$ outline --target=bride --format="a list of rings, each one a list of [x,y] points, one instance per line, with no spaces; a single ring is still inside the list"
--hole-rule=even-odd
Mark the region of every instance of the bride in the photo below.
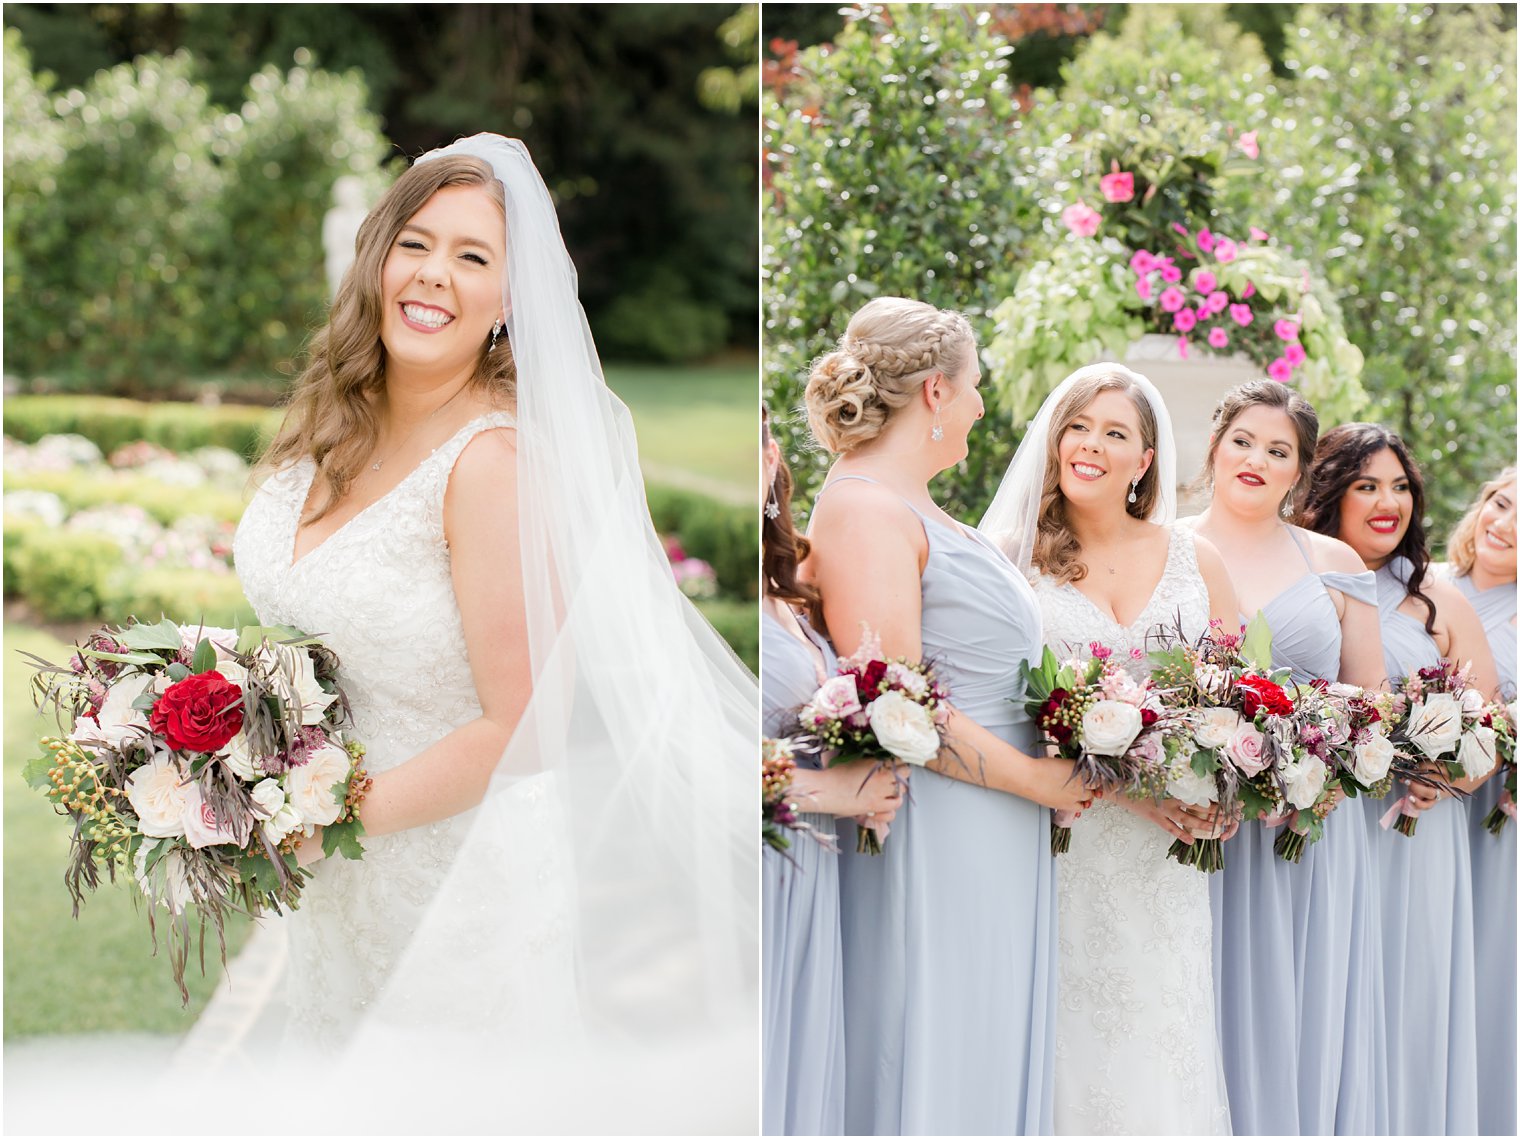
[[[360,813],[367,834],[362,862],[323,857],[315,835],[297,853],[313,874],[299,911],[282,920],[289,944],[286,987],[253,1028],[244,1054],[315,1057],[363,1085],[362,1097],[332,1089],[325,1111],[348,1128],[357,1117],[388,1128],[713,1131],[754,1128],[757,854],[753,823],[754,681],[675,587],[647,512],[628,412],[606,389],[547,189],[520,141],[479,134],[425,155],[391,187],[360,228],[356,254],[263,466],[267,476],[244,516],[234,545],[238,572],[261,621],[309,630],[333,649],[374,783]]]
[[[1214,1013],[1208,876],[1167,858],[1169,845],[1219,833],[1215,812],[1169,800],[1156,804],[1119,795],[1100,799],[1077,826],[1059,868],[1059,992],[1055,1060],[1055,1129],[1058,1134],[1229,1134],[1229,1115]],[[1097,364],[1076,371],[1047,398],[1026,435],[981,526],[1032,579],[1041,610],[1045,642],[1060,655],[1088,656],[1097,641],[1126,661],[1139,649],[1133,671],[1142,675],[1150,636],[1162,627],[1196,639],[1214,618],[1238,629],[1234,593],[1222,561],[1210,544],[1172,523],[1175,516],[1175,451],[1167,409],[1150,381],[1116,364]]]

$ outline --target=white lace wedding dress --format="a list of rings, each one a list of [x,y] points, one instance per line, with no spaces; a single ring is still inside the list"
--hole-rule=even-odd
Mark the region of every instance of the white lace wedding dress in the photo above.
[[[1216,1026],[1212,981],[1212,932],[1208,875],[1167,858],[1171,836],[1118,804],[1099,800],[1074,824],[1069,851],[1058,859],[1059,969],[1054,1121],[1056,1134],[1229,1134],[1229,1110]],[[1059,655],[1089,656],[1093,640],[1112,648],[1117,659],[1130,661],[1131,650],[1149,651],[1148,636],[1157,626],[1180,627],[1187,638],[1199,636],[1209,625],[1208,592],[1199,574],[1192,534],[1173,525],[1164,573],[1150,601],[1132,625],[1123,628],[1072,585],[1060,585],[1042,574],[1033,581],[1042,612],[1044,641]],[[1146,670],[1143,659],[1129,665],[1137,676]]]
[[[235,563],[247,596],[263,624],[288,624],[320,638],[340,659],[340,683],[350,702],[355,736],[368,747],[366,765],[372,774],[397,766],[479,715],[443,528],[443,502],[450,472],[467,443],[483,430],[513,425],[512,416],[498,413],[473,420],[437,449],[394,488],[292,564],[294,537],[316,468],[309,460],[284,469],[265,481],[242,518],[235,540]],[[362,861],[332,857],[317,864],[297,913],[265,923],[282,928],[289,942],[283,996],[261,1021],[255,1034],[265,1041],[276,1027],[289,1042],[326,1049],[342,1043],[385,986],[423,912],[438,894],[473,811],[433,824],[366,840]],[[428,1001],[429,1024],[499,1025],[502,1031],[527,1031],[548,1022],[562,1023],[574,1002],[562,807],[552,774],[540,774],[520,781],[505,799],[506,816],[494,818],[509,843],[500,883],[504,893],[488,903],[511,908],[514,944],[501,947],[501,956],[515,965],[510,975],[486,977],[408,998],[411,1004]],[[472,936],[469,915],[460,914],[459,938]]]

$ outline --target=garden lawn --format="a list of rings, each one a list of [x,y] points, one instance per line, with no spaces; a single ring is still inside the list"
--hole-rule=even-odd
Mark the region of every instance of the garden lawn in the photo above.
[[[39,630],[8,622],[4,629],[4,1035],[7,1040],[36,1035],[112,1032],[180,1033],[197,1018],[221,973],[214,932],[208,931],[205,978],[201,977],[193,958],[186,975],[192,998],[188,1009],[182,1009],[164,950],[154,959],[144,906],[133,907],[135,887],[104,882],[96,895],[87,896],[77,921],[71,916],[71,901],[62,881],[70,828],[38,792],[25,785],[20,769],[37,754],[37,738],[58,732],[53,718],[33,712],[28,690],[31,672],[18,650],[30,651],[57,663],[66,660],[70,647]],[[229,958],[243,945],[251,924],[243,918],[228,926]]]

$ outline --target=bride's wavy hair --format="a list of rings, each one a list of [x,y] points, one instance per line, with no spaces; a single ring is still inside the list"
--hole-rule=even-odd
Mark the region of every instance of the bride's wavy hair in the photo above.
[[[379,424],[374,401],[384,391],[386,352],[380,337],[382,313],[381,270],[402,226],[440,189],[459,186],[482,188],[505,214],[505,192],[487,162],[470,156],[448,156],[413,165],[388,189],[360,226],[355,244],[356,258],[341,282],[325,325],[314,334],[307,350],[307,364],[294,385],[280,429],[258,464],[259,473],[274,470],[308,457],[317,465],[316,480],[327,491],[321,507],[302,519],[305,525],[327,514],[346,493],[378,440]],[[516,370],[509,337],[503,335],[493,349],[483,341],[473,383],[487,392],[493,404],[509,407],[515,398]]]
[[[1407,557],[1414,569],[1405,585],[1406,595],[1418,599],[1426,608],[1425,632],[1433,634],[1436,611],[1434,601],[1421,590],[1431,561],[1423,523],[1426,501],[1422,475],[1400,436],[1380,424],[1353,423],[1337,426],[1320,439],[1312,465],[1309,492],[1301,510],[1301,526],[1339,539],[1342,501],[1352,485],[1360,479],[1369,461],[1381,450],[1390,450],[1400,463],[1409,484],[1412,501],[1409,523],[1405,535],[1389,557]]]
[[[1060,487],[1059,443],[1071,422],[1086,409],[1097,396],[1106,391],[1123,391],[1137,408],[1143,447],[1154,452],[1157,446],[1158,430],[1154,413],[1133,372],[1119,364],[1104,363],[1089,366],[1074,374],[1075,381],[1053,410],[1047,441],[1045,473],[1031,559],[1033,566],[1061,583],[1081,581],[1087,576],[1087,567],[1080,561],[1081,547],[1071,530],[1066,514],[1066,501]],[[1156,506],[1159,490],[1154,461],[1135,489],[1136,501],[1126,503],[1126,511],[1133,517],[1147,520]]]
[[[1512,465],[1503,470],[1493,479],[1485,483],[1477,497],[1453,529],[1448,540],[1448,562],[1457,576],[1465,576],[1471,573],[1476,559],[1476,545],[1478,526],[1478,517],[1486,503],[1505,486],[1514,484],[1516,480],[1516,467]]]
[[[762,548],[763,586],[767,595],[804,608],[814,629],[825,631],[821,598],[816,586],[798,578],[798,566],[807,556],[811,548],[808,539],[796,531],[791,509],[794,482],[784,455],[779,460],[776,477],[768,489],[769,501],[777,505],[779,512],[774,518],[762,511]],[[762,449],[772,441],[768,409],[762,404]]]

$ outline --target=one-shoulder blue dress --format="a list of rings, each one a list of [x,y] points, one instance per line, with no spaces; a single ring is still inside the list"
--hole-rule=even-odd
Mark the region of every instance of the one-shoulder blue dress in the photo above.
[[[1327,816],[1322,840],[1308,847],[1298,865],[1279,859],[1273,848],[1279,829],[1248,822],[1225,847],[1225,868],[1211,883],[1214,919],[1215,982],[1232,1122],[1236,1135],[1387,1134],[1378,894],[1361,807],[1348,802]],[[1293,682],[1338,679],[1342,642],[1340,621],[1327,588],[1339,589],[1351,602],[1377,605],[1373,573],[1314,572],[1298,533],[1289,529],[1306,562],[1306,572],[1261,610],[1272,633],[1273,667],[1291,669]]]
[[[1500,801],[1504,779],[1496,775],[1477,790],[1468,803],[1474,898],[1475,953],[1478,995],[1479,1133],[1486,1135],[1516,1135],[1517,1023],[1517,823],[1513,821],[1496,837],[1481,822]],[[1516,632],[1517,590],[1513,582],[1478,591],[1468,575],[1452,579],[1473,604],[1484,625],[1499,673],[1501,697],[1512,701],[1516,694]]]
[[[1052,1130],[1056,975],[1056,874],[1049,846],[1049,813],[1032,801],[919,769],[879,857],[855,854],[854,825],[842,827],[840,860],[847,1061],[845,1131],[849,1134],[1047,1134]],[[1030,586],[1003,554],[978,535],[917,512],[930,549],[922,575],[922,648],[947,683],[955,706],[972,720],[1022,750],[1034,749],[1037,731],[1022,710],[1021,662],[1037,663],[1041,653],[1040,614]]]
[[[1421,814],[1413,838],[1381,826],[1380,819],[1403,789],[1397,786],[1385,800],[1364,799],[1364,816],[1380,883],[1384,999],[1389,1083],[1389,1126],[1391,1135],[1474,1135],[1478,1129],[1478,1053],[1471,867],[1467,807],[1450,796]],[[1406,597],[1405,583],[1414,567],[1400,556],[1377,570],[1379,614],[1386,667],[1391,679],[1439,663],[1440,650],[1419,619],[1397,610]]]
[[[844,1125],[844,1027],[837,856],[806,834],[791,834],[788,852],[762,848],[762,1035],[763,1133],[769,1135],[840,1134]],[[786,630],[767,612],[761,613],[762,728],[768,738],[792,729],[789,719],[836,667],[830,645],[799,619],[798,625],[823,655],[822,669],[804,644]],[[833,834],[834,818],[816,813],[802,813],[801,819],[825,835]],[[816,757],[797,756],[799,764],[817,764]]]

